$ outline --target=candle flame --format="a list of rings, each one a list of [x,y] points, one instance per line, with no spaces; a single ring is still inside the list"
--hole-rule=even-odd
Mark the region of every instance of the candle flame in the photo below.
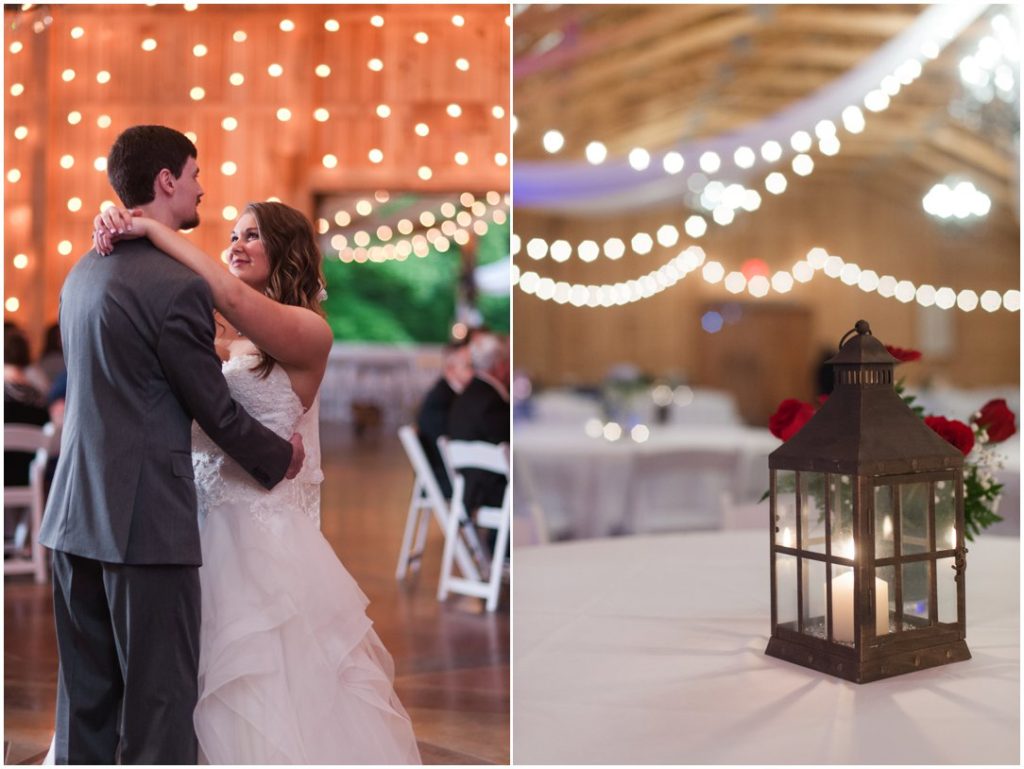
[[[950,548],[955,548],[957,544],[957,534],[955,526],[950,529],[948,536],[948,540]]]
[[[787,547],[793,547],[793,539],[791,530],[789,527],[785,527],[782,533],[782,546]]]
[[[885,516],[883,523],[883,535],[886,539],[893,537],[893,527],[892,520],[890,516]]]

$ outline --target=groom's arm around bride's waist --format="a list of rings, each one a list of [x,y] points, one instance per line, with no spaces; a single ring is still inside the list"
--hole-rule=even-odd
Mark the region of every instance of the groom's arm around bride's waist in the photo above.
[[[221,362],[214,350],[213,306],[209,289],[200,277],[185,282],[172,300],[158,340],[157,353],[169,384],[174,394],[208,436],[265,488],[271,489],[293,469],[293,444],[262,425],[233,400],[221,371]],[[295,452],[301,454],[301,441]]]

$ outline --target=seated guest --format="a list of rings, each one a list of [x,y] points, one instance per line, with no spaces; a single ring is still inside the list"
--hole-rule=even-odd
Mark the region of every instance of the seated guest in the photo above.
[[[27,380],[24,369],[30,364],[28,343],[24,334],[16,327],[10,327],[5,324],[4,347],[4,424],[44,425],[49,419],[45,399]],[[34,453],[4,451],[4,486],[25,486],[29,484],[31,463],[34,457]],[[6,509],[4,519],[5,551],[9,543],[16,548],[24,547],[27,528],[25,521],[27,510]]]
[[[437,443],[438,438],[447,434],[449,416],[452,404],[474,376],[467,344],[450,344],[445,347],[442,355],[443,371],[441,376],[425,397],[420,409],[417,421],[419,439],[442,492],[449,500],[453,491]]]
[[[4,350],[4,424],[45,425],[49,420],[46,401],[43,395],[27,381],[25,370],[30,363],[28,342],[24,334],[16,329],[5,329]],[[5,474],[4,483],[9,486],[23,486],[29,483],[29,466],[34,455],[23,452],[5,452],[4,459]]]
[[[59,326],[58,324],[53,324],[46,329],[44,348],[38,360],[26,369],[26,378],[41,392],[47,392],[52,386],[57,376],[66,370],[63,356],[62,343]]]
[[[496,444],[510,442],[510,407],[508,390],[510,369],[508,340],[489,332],[478,332],[473,335],[469,348],[474,377],[453,403],[448,424],[448,435],[451,440],[482,441]],[[467,511],[482,506],[501,506],[506,482],[503,476],[483,470],[468,470],[463,473],[466,484],[464,499]]]

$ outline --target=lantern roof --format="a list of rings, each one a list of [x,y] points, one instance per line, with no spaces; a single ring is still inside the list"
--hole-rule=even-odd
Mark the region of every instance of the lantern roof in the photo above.
[[[896,475],[963,468],[962,453],[937,434],[903,401],[892,385],[891,376],[881,377],[836,377],[837,384],[834,391],[811,419],[790,439],[769,455],[769,468],[865,475]],[[897,361],[871,333],[865,322],[860,321],[856,330],[857,335],[845,343],[829,363],[846,367],[861,365],[893,364]]]
[[[900,362],[888,350],[883,343],[873,336],[867,321],[861,320],[855,324],[854,330],[857,334],[841,345],[839,352],[826,362],[830,364],[889,364],[894,365]]]

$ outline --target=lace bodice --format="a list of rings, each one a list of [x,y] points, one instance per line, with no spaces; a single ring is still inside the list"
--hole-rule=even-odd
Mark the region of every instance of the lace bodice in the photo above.
[[[234,357],[223,364],[223,373],[233,397],[252,417],[283,438],[289,438],[294,431],[302,436],[306,456],[302,469],[294,480],[283,480],[270,491],[266,490],[215,444],[195,422],[192,431],[192,456],[200,523],[210,514],[248,514],[262,525],[271,526],[275,511],[298,508],[319,525],[320,515],[319,486],[323,479],[320,463],[318,419],[319,396],[305,414],[300,400],[293,390],[287,373],[277,364],[266,378],[261,378],[251,370],[259,361],[257,354]]]

